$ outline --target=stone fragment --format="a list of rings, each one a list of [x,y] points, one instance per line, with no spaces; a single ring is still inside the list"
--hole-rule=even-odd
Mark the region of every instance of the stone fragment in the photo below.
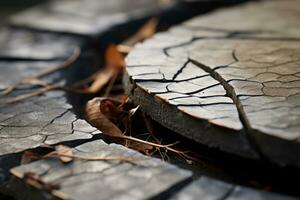
[[[299,146],[300,130],[300,113],[298,107],[300,88],[299,70],[300,58],[300,24],[298,17],[300,10],[300,2],[296,0],[287,1],[273,1],[251,2],[235,8],[229,8],[214,12],[208,15],[196,17],[164,33],[160,33],[152,38],[136,46],[127,58],[127,72],[124,77],[124,82],[128,93],[136,104],[140,104],[142,109],[157,121],[180,134],[203,144],[216,147],[229,152],[253,158],[260,157],[282,165],[293,165],[300,166]]]
[[[69,164],[62,164],[59,160],[54,158],[41,160],[12,169],[12,173],[18,178],[22,178],[24,174],[29,172],[39,175],[41,180],[50,185],[56,183],[61,187],[58,190],[52,191],[51,195],[58,197],[73,199],[84,199],[87,197],[91,199],[149,199],[169,190],[170,188],[187,181],[191,176],[191,172],[179,168],[157,159],[147,157],[119,145],[113,144],[109,145],[99,140],[80,145],[73,149],[73,155],[85,157],[94,157],[98,156],[109,157],[121,157],[133,159],[132,163],[117,160],[109,161],[98,161],[76,160]],[[35,188],[34,190],[26,189],[22,189],[22,195],[14,193],[14,197],[21,200],[25,195],[28,198],[36,196],[40,197],[45,196],[46,191],[40,188]],[[11,184],[16,185],[17,180],[12,179]],[[27,184],[22,182],[20,187]]]

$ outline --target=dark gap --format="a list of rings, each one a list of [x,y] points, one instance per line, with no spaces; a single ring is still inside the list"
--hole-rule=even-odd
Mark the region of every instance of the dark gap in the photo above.
[[[221,151],[220,149],[213,147],[208,147],[186,138],[162,126],[158,123],[153,121],[155,128],[158,132],[157,137],[162,139],[165,144],[173,143],[175,141],[180,141],[178,148],[181,149],[192,151],[195,156],[200,159],[191,165],[187,164],[186,161],[177,155],[171,154],[169,162],[177,165],[182,168],[187,169],[192,171],[195,179],[203,175],[218,179],[237,185],[242,185],[262,190],[275,192],[276,193],[280,193],[299,196],[300,194],[299,188],[297,184],[292,184],[298,181],[300,177],[300,173],[298,169],[293,167],[282,167],[269,163],[264,162],[260,160],[253,160]]]
[[[164,133],[160,136],[168,143],[168,140],[173,141],[175,139],[181,141],[181,147],[191,149],[196,152],[203,162],[200,162],[193,165],[187,165],[181,158],[172,157],[170,161],[182,167],[193,171],[196,177],[200,176],[204,174],[216,178],[231,182],[232,183],[245,185],[261,189],[270,189],[275,192],[300,195],[297,186],[292,186],[285,183],[300,179],[299,173],[296,169],[290,168],[283,168],[264,162],[251,160],[225,153],[217,149],[209,148],[182,137],[162,127],[158,128]],[[84,59],[80,59],[76,64],[71,73],[68,71],[67,81],[70,83],[88,76],[98,68],[103,65],[103,55],[107,46],[112,43],[119,43],[123,41],[131,35],[142,25],[146,22],[146,18],[140,20],[132,21],[126,24],[117,26],[98,36],[94,39],[92,44],[88,44],[86,49],[89,49],[92,53],[90,57]],[[182,4],[165,12],[159,16],[160,20],[159,31],[165,30],[172,25],[179,23],[195,15],[212,10],[213,6],[208,8],[201,3],[194,4]],[[98,95],[80,95],[68,94],[68,99],[73,106],[76,113],[79,117],[83,118],[83,105],[90,99]],[[233,33],[228,35],[228,38],[241,36],[241,33]],[[241,37],[241,39],[257,39],[249,37]],[[201,6],[201,9],[197,8],[195,5]],[[93,66],[91,69],[85,66]]]

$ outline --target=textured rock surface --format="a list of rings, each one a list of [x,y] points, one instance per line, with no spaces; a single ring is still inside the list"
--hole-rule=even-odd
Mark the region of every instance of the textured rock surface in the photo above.
[[[0,52],[0,57],[2,60],[7,59],[14,60],[12,59],[35,60],[50,60],[65,59],[71,55],[75,47],[76,47],[83,43],[82,39],[74,37],[69,37],[61,35],[55,34],[41,33],[23,30],[19,30],[8,28],[0,28],[0,43],[1,47]]]
[[[125,162],[115,161],[94,161],[78,160],[69,164],[63,164],[57,159],[50,159],[42,160],[12,169],[13,174],[21,178],[26,173],[30,172],[39,175],[41,180],[48,184],[59,184],[60,189],[51,192],[53,195],[70,199],[84,199],[88,197],[88,199],[147,199],[154,197],[167,190],[188,180],[191,176],[191,172],[183,170],[160,160],[147,157],[119,145],[108,145],[103,142],[98,140],[93,142],[83,144],[73,149],[74,155],[91,157],[96,156],[129,157],[135,159],[134,164]],[[30,199],[34,196],[40,198],[46,195],[40,190],[20,190],[25,192],[14,195],[20,199]],[[18,184],[11,183],[13,186]],[[13,188],[16,190],[19,188]]]
[[[201,177],[191,183],[171,198],[173,200],[197,200],[200,196],[202,200],[219,200],[217,199],[228,200],[243,199],[248,200],[254,199],[261,200],[265,199],[280,200],[292,200],[296,199],[296,198],[269,193],[268,192],[258,191],[248,188],[234,185],[219,181],[209,178],[205,177]]]
[[[91,138],[93,133],[97,133],[96,129],[91,127],[88,123],[77,118],[71,111],[72,107],[67,101],[64,92],[51,92],[43,96],[37,96],[26,101],[10,105],[0,105],[0,155],[10,154],[37,147],[44,143],[51,144],[71,140]],[[61,37],[58,35],[33,33],[25,31],[3,29],[1,36],[1,43],[6,44],[1,48],[0,55],[7,61],[0,61],[0,68],[1,72],[0,79],[0,90],[3,90],[15,82],[34,74],[46,68],[62,65],[63,61],[40,61],[38,60],[59,59],[66,59],[71,55],[76,45],[77,47],[81,41],[70,37]],[[34,91],[32,87],[26,87],[20,88],[8,96],[0,96],[1,99],[14,97],[18,95]],[[64,81],[61,73],[55,73],[45,79],[47,81]]]
[[[0,139],[0,155],[3,155],[11,153],[16,153],[27,149],[31,149],[39,146],[43,144],[55,144],[61,142],[80,139],[89,139],[94,134],[100,133],[96,129],[92,127],[85,121],[77,118],[71,111],[71,105],[67,103],[63,93],[59,92],[51,92],[44,96],[33,98],[29,101],[24,102],[12,105],[1,106]]]
[[[151,13],[152,14],[167,6],[166,4],[158,0],[153,1],[151,0],[142,1],[136,0],[128,0],[124,1],[114,0],[107,1],[103,0],[93,0],[83,1],[79,0],[71,1],[65,1],[55,0],[41,6],[27,10],[15,16],[11,19],[11,23],[15,25],[28,27],[37,29],[60,32],[64,32],[83,35],[93,35],[102,31],[106,31],[116,24],[126,23],[132,20],[144,17]]]
[[[87,40],[80,37],[59,34],[59,32],[67,32],[73,34],[77,34],[92,35],[102,31],[107,31],[111,28],[120,24],[130,22],[134,16],[145,17],[147,12],[153,12],[153,7],[158,6],[157,2],[148,1],[141,4],[137,1],[129,7],[125,4],[117,4],[117,1],[111,2],[87,1],[52,1],[49,10],[45,4],[29,10],[26,14],[15,18],[22,19],[23,24],[14,24],[14,28],[2,27],[0,31],[0,91],[2,91],[11,84],[23,78],[25,78],[43,69],[60,65],[71,56],[76,47],[81,46],[89,45]],[[85,121],[77,118],[72,110],[72,106],[67,100],[65,92],[48,92],[47,94],[35,97],[23,102],[10,105],[0,105],[0,186],[7,180],[9,168],[18,165],[20,157],[19,152],[38,147],[44,144],[54,144],[71,141],[73,142],[84,139],[89,139],[101,132],[92,127]],[[89,69],[82,69],[83,66],[92,66],[90,51],[83,48],[81,57],[77,61],[72,68],[79,70],[81,76],[86,73]],[[72,70],[65,71],[53,74],[42,79],[46,81],[57,82],[66,82]],[[0,96],[1,100],[5,98],[11,98],[21,94],[34,91],[34,87],[26,86],[22,86],[8,96]],[[38,22],[43,25],[42,28],[44,32],[29,30],[35,27],[30,25]],[[35,15],[33,20],[30,16],[26,17],[28,13]],[[100,9],[105,10],[105,13],[99,14]],[[133,7],[138,13],[131,13]],[[76,12],[80,7],[81,13]],[[64,28],[56,30],[55,27]],[[143,7],[143,10],[136,9]],[[98,20],[101,14],[101,21]],[[97,18],[93,15],[99,15]],[[48,33],[52,31],[56,33]],[[73,77],[69,79],[77,79]],[[79,22],[74,24],[75,21]]]
[[[191,172],[183,170],[159,160],[146,157],[118,145],[107,145],[97,137],[92,138],[99,140],[86,143],[88,139],[101,132],[90,126],[84,120],[78,119],[73,112],[64,92],[50,92],[45,94],[17,104],[0,106],[0,192],[9,194],[18,199],[51,199],[55,196],[68,197],[75,199],[166,199],[178,189],[183,187],[191,177]],[[82,1],[76,0],[68,1],[56,0],[21,13],[10,19],[14,28],[1,28],[0,33],[0,92],[10,84],[47,67],[59,65],[71,55],[75,47],[88,45],[88,41],[74,35],[93,35],[112,30],[111,28],[119,24],[125,24],[166,7],[161,3],[166,1],[98,1],[94,0]],[[202,70],[193,63],[187,63],[182,53],[182,57],[174,60],[170,58],[164,63],[174,67],[168,68],[152,67],[152,73],[141,74],[139,69],[130,68],[135,74],[135,80],[152,80],[152,82],[140,82],[153,91],[165,91],[165,83],[177,81],[169,88],[174,92],[161,93],[160,98],[164,99],[181,108],[192,110],[190,104],[196,107],[200,103],[210,106],[209,116],[219,115],[219,109],[223,110],[222,122],[211,118],[209,123],[201,122],[200,127],[204,126],[209,130],[213,130],[206,135],[202,135],[202,139],[207,140],[211,146],[220,145],[220,140],[226,145],[236,143],[231,149],[253,157],[257,155],[246,145],[242,145],[246,140],[239,137],[232,138],[232,134],[237,135],[236,130],[242,129],[243,125],[239,121],[234,101],[225,95],[226,93],[221,84],[212,77],[209,72]],[[141,159],[131,163],[115,161],[106,162],[100,161],[83,161],[77,160],[68,164],[63,164],[56,159],[43,159],[26,165],[22,165],[12,170],[14,177],[9,175],[9,170],[15,166],[20,165],[22,151],[32,149],[45,144],[54,144],[67,142],[73,146],[78,145],[78,140],[85,143],[72,149],[75,155],[90,156],[132,156]],[[162,49],[160,45],[165,45],[164,52],[170,56],[177,51],[183,52],[177,45],[198,36],[191,20],[190,28],[175,28],[175,37],[166,36],[158,47],[156,42],[152,43],[153,47]],[[200,197],[225,195],[232,186],[227,184],[201,178],[200,183],[191,183],[200,189],[192,192]],[[27,171],[39,174],[44,183],[60,185],[60,188],[51,194],[46,192],[46,188],[31,188],[29,184],[20,179]],[[191,84],[206,87],[202,80],[211,86],[206,89],[204,95],[201,89],[195,98],[185,94],[185,90],[189,89],[188,93],[194,93],[197,88],[182,85],[183,80],[189,80]],[[69,71],[65,73],[56,73],[43,80],[65,82],[68,76],[78,76]],[[232,34],[231,30],[226,33],[222,30],[203,30],[199,31],[199,35],[210,37],[215,36],[223,37],[227,34]],[[247,195],[260,199],[258,191],[239,189],[233,199],[242,199]],[[158,59],[146,57],[138,61],[145,64],[144,71],[149,70],[149,61],[156,62],[160,66],[161,59],[165,59],[159,52],[155,52]],[[89,66],[90,53],[83,49],[83,54],[75,65],[84,66]],[[12,97],[29,91],[33,91],[34,87],[21,87],[7,97]],[[179,122],[185,123],[180,113],[176,109],[174,115]],[[198,128],[199,123],[198,119],[191,124],[190,129]],[[190,74],[197,70],[197,80]],[[197,98],[207,95],[216,96],[209,98]],[[184,190],[178,197],[187,195]],[[60,35],[61,32],[71,33],[67,35]],[[226,130],[228,134],[224,134],[219,130]],[[203,115],[207,115],[206,110],[202,110]],[[214,133],[213,137],[207,137],[210,133]],[[177,33],[182,35],[186,37],[177,37]],[[85,72],[79,67],[80,74]],[[149,55],[153,56],[153,51],[149,51]],[[185,66],[182,70],[175,68]],[[218,127],[220,123],[226,128]],[[207,189],[205,184],[213,187]],[[163,82],[158,86],[156,81]],[[222,106],[217,105],[221,100]],[[271,37],[274,33],[266,35]],[[215,140],[216,133],[219,138]],[[200,194],[196,192],[207,191]],[[265,37],[266,33],[260,34]],[[43,150],[40,148],[35,151]]]
[[[165,33],[157,34],[154,38],[136,46],[127,59],[127,76],[125,80],[128,90],[134,101],[139,104],[155,119],[164,125],[190,138],[211,146],[216,146],[224,150],[250,157],[261,157],[282,164],[300,165],[300,158],[297,153],[300,149],[298,143],[300,132],[300,112],[299,108],[300,92],[299,61],[300,57],[299,16],[300,1],[268,1],[257,3],[250,3],[240,7],[221,10],[204,17],[197,17]]]

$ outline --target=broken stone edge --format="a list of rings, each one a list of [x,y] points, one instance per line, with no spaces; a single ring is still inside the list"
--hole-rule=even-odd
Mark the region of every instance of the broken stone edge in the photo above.
[[[266,161],[274,163],[281,166],[287,166],[300,167],[300,156],[295,155],[295,152],[300,152],[300,146],[297,142],[284,140],[270,135],[265,134],[257,130],[251,130],[251,135],[260,149],[261,152],[266,158],[261,158],[259,154],[250,146],[246,138],[246,134],[244,129],[238,131],[228,128],[215,125],[208,122],[208,120],[196,118],[190,115],[178,111],[177,106],[169,104],[162,99],[158,98],[155,94],[151,94],[146,91],[137,85],[135,81],[132,79],[127,70],[125,70],[123,78],[123,84],[126,93],[135,105],[140,105],[142,111],[148,114],[152,119],[171,130],[183,136],[209,147],[218,149],[222,151],[255,160],[261,159],[268,159]]]

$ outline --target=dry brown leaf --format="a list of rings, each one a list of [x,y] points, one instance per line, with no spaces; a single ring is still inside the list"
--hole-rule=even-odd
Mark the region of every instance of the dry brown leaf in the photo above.
[[[153,150],[153,146],[148,144],[137,141],[131,140],[124,136],[122,132],[119,127],[110,120],[120,119],[122,114],[122,109],[113,104],[110,100],[98,98],[94,98],[87,103],[85,111],[86,111],[86,118],[89,123],[103,132],[103,133],[109,141],[127,146],[128,147],[142,152],[147,153],[152,150]]]
[[[125,96],[120,96],[120,98],[119,98],[121,103],[120,103],[119,107],[125,107],[123,106],[129,102],[129,98],[126,94]]]
[[[101,113],[105,115],[110,121],[117,125],[120,121],[121,119],[122,118],[127,116],[124,116],[124,112],[122,108],[123,107],[118,107],[114,102],[109,99],[102,99],[100,105],[100,109]]]
[[[103,69],[98,72],[96,76],[94,76],[94,80],[90,87],[86,90],[90,93],[95,93],[99,92],[103,87],[109,83],[108,88],[106,92],[107,97],[114,83],[120,72],[122,72],[125,65],[125,63],[123,55],[118,51],[116,46],[115,45],[111,45],[106,49],[105,54],[105,59],[106,65]]]
[[[132,49],[133,47],[127,45],[121,44],[117,45],[117,47],[118,51],[124,54],[128,54]]]
[[[108,99],[98,98],[94,98],[87,103],[86,108],[86,118],[89,123],[101,130],[108,140],[112,142],[120,144],[144,153],[148,155],[157,149],[162,149],[166,152],[172,152],[184,157],[187,161],[190,157],[183,151],[177,150],[172,147],[177,144],[179,143],[177,142],[165,145],[146,141],[134,137],[128,136],[122,133],[121,129],[108,118],[115,119],[120,118],[120,115],[123,115],[125,111],[122,110],[121,107],[117,107],[112,101]],[[126,113],[127,115],[127,121],[130,122],[130,117],[137,111],[138,107],[137,107]]]
[[[105,56],[106,67],[109,68],[111,68],[117,71],[117,72],[121,72],[124,69],[125,65],[124,57],[118,50],[117,46],[112,44],[113,45],[108,45],[110,46],[106,49]]]
[[[59,145],[55,146],[55,152],[59,158],[63,163],[68,163],[74,160],[73,159],[72,157],[73,155],[72,149],[69,147],[62,145]]]
[[[21,165],[27,164],[31,162],[42,158],[43,156],[37,153],[35,153],[31,151],[25,151],[22,155],[21,161]]]
[[[103,133],[104,134],[110,136],[121,136],[123,135],[121,130],[113,123],[102,113],[100,108],[102,101],[102,99],[100,98],[95,98],[87,102],[85,110],[86,116],[87,121],[95,127],[102,131]]]

